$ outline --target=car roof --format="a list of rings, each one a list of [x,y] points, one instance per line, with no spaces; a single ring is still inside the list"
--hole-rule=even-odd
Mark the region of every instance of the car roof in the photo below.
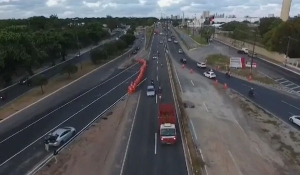
[[[65,128],[60,128],[56,129],[53,133],[52,131],[52,135],[57,135],[55,134],[60,135],[67,130],[72,129],[68,127],[63,127]]]
[[[149,85],[148,87],[147,85],[147,89],[150,89],[155,87],[153,85]]]

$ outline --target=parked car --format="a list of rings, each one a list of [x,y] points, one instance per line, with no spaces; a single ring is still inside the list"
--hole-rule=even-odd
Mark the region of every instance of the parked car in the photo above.
[[[62,128],[58,128],[54,131],[48,134],[50,135],[46,136],[45,140],[48,140],[49,146],[55,146],[55,147],[63,145],[65,143],[76,134],[76,129],[73,127],[64,127]]]

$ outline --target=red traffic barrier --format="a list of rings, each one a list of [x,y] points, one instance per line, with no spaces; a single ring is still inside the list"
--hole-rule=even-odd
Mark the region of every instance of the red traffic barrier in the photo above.
[[[252,76],[250,75],[249,74],[248,80],[251,81],[252,80]]]
[[[223,87],[225,89],[227,89],[228,88],[226,82]]]
[[[193,69],[190,69],[190,74],[193,74]]]
[[[182,63],[181,68],[183,68],[184,70],[185,66],[184,63],[183,65]]]
[[[216,85],[218,85],[218,80],[216,79],[214,83]]]

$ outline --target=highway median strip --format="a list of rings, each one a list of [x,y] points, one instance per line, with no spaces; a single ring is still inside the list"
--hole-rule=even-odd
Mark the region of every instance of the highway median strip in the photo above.
[[[266,76],[261,73],[255,68],[252,69],[252,75],[250,76],[251,73],[250,68],[240,69],[236,69],[230,68],[230,72],[234,75],[242,77],[249,79],[251,76],[251,80],[263,83],[269,85],[273,85],[277,84],[277,82],[270,78]],[[227,56],[220,54],[210,54],[212,55],[208,55],[206,59],[206,63],[207,65],[224,73],[225,73],[228,71],[230,63],[230,58]]]
[[[119,57],[116,58],[117,54],[122,55],[128,52],[128,49],[126,49],[117,53],[113,55],[108,56],[108,58],[101,60],[97,64],[93,64],[90,60],[80,63],[76,65],[69,65],[62,69],[61,74],[54,77],[43,84],[39,86],[34,87],[29,91],[23,95],[10,102],[6,105],[0,108],[0,121],[5,119],[8,117],[32,104],[37,102],[42,99],[50,95],[56,91],[77,80],[93,71],[102,66],[110,61]],[[133,61],[129,65],[128,61],[123,67],[124,68],[128,67],[134,63]]]
[[[171,27],[174,32],[176,36],[176,39],[177,37],[180,41],[179,42],[181,41],[187,49],[187,50],[194,49],[189,47],[189,46],[181,36],[175,28],[176,27]]]
[[[173,81],[176,95],[176,99],[178,102],[180,113],[178,114],[180,118],[180,122],[179,125],[183,132],[183,137],[184,135],[183,142],[185,139],[188,148],[189,154],[190,155],[186,155],[191,159],[188,160],[192,167],[193,174],[196,175],[203,175],[202,171],[205,165],[205,163],[202,159],[201,154],[197,147],[195,143],[191,132],[189,128],[189,118],[186,113],[185,111],[184,104],[181,97],[181,94],[179,86],[179,82],[177,82],[175,73],[174,67],[171,60],[168,55],[167,58],[170,64],[171,74],[173,78],[171,81]]]
[[[145,35],[146,39],[146,47],[145,47],[147,51],[149,49],[152,37],[154,33],[154,25],[150,26],[149,25],[146,29],[146,37]]]

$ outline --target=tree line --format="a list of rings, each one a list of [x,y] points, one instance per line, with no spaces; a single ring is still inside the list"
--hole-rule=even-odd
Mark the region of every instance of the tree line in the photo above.
[[[272,17],[270,18],[261,18],[259,22],[257,27],[250,24],[254,23],[238,22],[235,21],[228,23],[222,25],[222,30],[229,32],[228,36],[238,40],[248,41],[252,42],[256,41],[259,45],[263,45],[267,49],[271,51],[275,51],[281,53],[287,54],[288,57],[293,58],[300,58],[300,50],[297,48],[300,48],[300,18],[296,17],[284,22],[279,18]]]
[[[28,75],[33,75],[35,69],[47,64],[55,65],[57,60],[65,61],[68,54],[75,53],[80,54],[80,49],[99,44],[101,40],[111,37],[112,33],[111,32],[116,28],[122,28],[127,27],[124,25],[131,25],[133,30],[138,26],[152,25],[156,18],[115,18],[108,16],[105,18],[84,18],[62,19],[59,18],[55,15],[51,15],[50,17],[36,16],[26,19],[16,19],[0,20],[0,72],[1,80],[8,84],[12,81],[12,76],[20,74],[24,74],[24,70]]]

